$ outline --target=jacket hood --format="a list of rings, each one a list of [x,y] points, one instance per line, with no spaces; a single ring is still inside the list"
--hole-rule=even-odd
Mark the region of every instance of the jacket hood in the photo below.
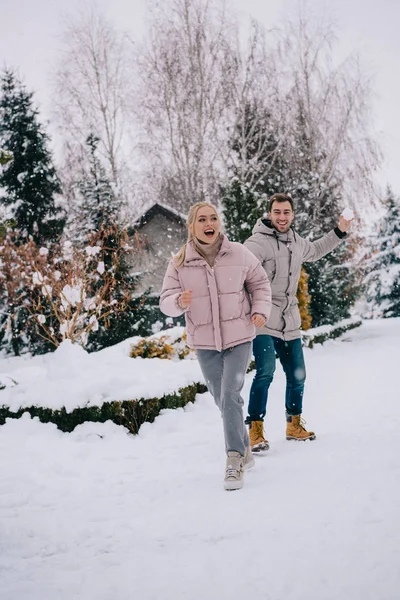
[[[269,235],[274,237],[284,242],[286,241],[293,240],[295,237],[294,231],[291,227],[287,232],[282,233],[275,229],[272,225],[270,219],[265,219],[260,218],[257,221],[252,231],[253,234],[257,233],[261,233],[265,235]]]

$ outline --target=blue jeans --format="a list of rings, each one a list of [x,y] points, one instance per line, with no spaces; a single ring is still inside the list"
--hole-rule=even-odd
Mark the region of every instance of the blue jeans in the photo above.
[[[306,373],[301,339],[286,341],[267,335],[258,335],[253,342],[253,353],[255,358],[256,372],[251,388],[246,424],[258,420],[264,420],[268,396],[268,391],[274,375],[277,355],[283,367],[286,377],[286,389],[285,406],[287,415],[300,415],[302,411],[302,403]]]

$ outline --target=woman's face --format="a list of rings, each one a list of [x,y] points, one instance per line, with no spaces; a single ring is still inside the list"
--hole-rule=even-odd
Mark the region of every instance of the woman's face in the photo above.
[[[210,244],[216,240],[220,232],[220,224],[219,217],[214,208],[210,206],[205,206],[198,209],[197,212],[194,223],[189,226],[193,236],[203,243]]]

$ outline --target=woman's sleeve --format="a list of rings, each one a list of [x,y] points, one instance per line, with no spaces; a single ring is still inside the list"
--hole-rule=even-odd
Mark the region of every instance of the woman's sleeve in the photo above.
[[[261,314],[268,320],[271,310],[271,288],[269,280],[265,271],[257,258],[245,247],[246,255],[246,262],[248,269],[245,281],[246,287],[251,295],[252,307],[252,314]]]
[[[163,282],[160,298],[160,310],[165,314],[172,317],[177,317],[183,314],[185,311],[179,306],[178,301],[179,297],[183,290],[182,289],[179,281],[178,272],[172,261],[170,261]]]

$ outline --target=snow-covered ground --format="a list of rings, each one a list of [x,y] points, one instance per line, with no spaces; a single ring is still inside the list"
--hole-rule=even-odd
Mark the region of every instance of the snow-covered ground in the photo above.
[[[127,435],[125,430],[110,423],[82,425],[69,435],[27,417],[8,421],[0,430],[0,600],[244,600],[398,600],[400,591],[400,397],[398,381],[400,350],[400,319],[366,323],[337,340],[305,351],[308,370],[304,415],[318,436],[315,442],[298,443],[285,441],[284,404],[284,379],[280,369],[271,390],[267,430],[272,449],[263,457],[256,457],[256,467],[246,474],[244,489],[227,493],[223,488],[224,453],[221,420],[208,393],[184,410],[167,411],[152,424],[143,425],[138,436]],[[44,362],[32,360],[0,362],[0,371],[24,377],[28,368],[35,379]],[[66,385],[65,372],[53,376],[61,388]],[[249,375],[244,393],[247,398],[251,379]]]
[[[104,402],[157,397],[177,390],[194,382],[202,381],[202,376],[197,360],[173,361],[158,359],[129,358],[130,348],[143,338],[133,337],[119,344],[96,353],[88,353],[78,345],[72,343],[68,340],[63,342],[55,352],[35,357],[14,357],[0,360],[0,387],[6,386],[0,393],[0,404],[6,405],[16,412],[20,407],[37,406],[59,409],[63,407],[70,411],[77,407],[92,406],[101,406]],[[184,327],[176,327],[167,331],[172,340],[183,333]],[[162,332],[152,337],[160,337],[166,332]]]

